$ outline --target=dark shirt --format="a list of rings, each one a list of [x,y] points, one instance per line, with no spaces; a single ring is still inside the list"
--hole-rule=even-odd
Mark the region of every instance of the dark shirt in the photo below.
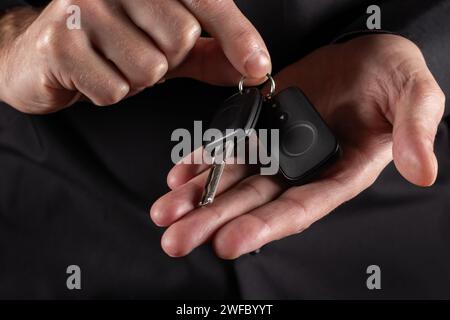
[[[259,255],[248,255],[229,263],[216,258],[209,245],[203,246],[184,259],[171,259],[161,251],[160,240],[163,230],[152,225],[147,210],[155,200],[167,191],[165,177],[170,168],[171,132],[181,126],[192,130],[193,120],[208,120],[216,106],[237,88],[220,88],[182,79],[167,82],[107,109],[81,103],[56,114],[45,116],[24,115],[5,105],[0,106],[0,297],[9,298],[336,298],[450,298],[450,196],[449,118],[444,118],[435,144],[441,170],[436,186],[429,189],[416,188],[404,181],[391,165],[387,168],[375,185],[304,232],[266,246]],[[275,72],[315,49],[353,31],[364,32],[367,6],[378,2],[355,0],[241,0],[238,4],[263,35],[272,55]],[[434,74],[445,92],[450,94],[450,48],[449,1],[380,1],[383,29],[405,35],[421,47]],[[380,265],[383,273],[382,290],[369,291],[366,287],[366,267],[372,264]],[[82,291],[69,291],[66,287],[66,267],[73,264],[82,268]],[[29,1],[42,6],[46,1]]]

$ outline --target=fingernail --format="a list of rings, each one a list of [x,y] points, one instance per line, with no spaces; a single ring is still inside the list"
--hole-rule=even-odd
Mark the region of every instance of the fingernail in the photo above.
[[[256,52],[246,61],[245,68],[248,77],[257,78],[263,77],[270,72],[271,65],[271,61],[269,55],[265,51],[261,50]]]

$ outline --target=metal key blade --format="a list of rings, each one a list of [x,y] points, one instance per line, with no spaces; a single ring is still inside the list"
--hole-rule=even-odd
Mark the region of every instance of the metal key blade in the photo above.
[[[227,141],[225,144],[224,154],[216,154],[212,161],[212,166],[209,173],[205,186],[201,200],[199,204],[201,206],[205,206],[213,203],[216,194],[218,189],[219,184],[225,168],[226,163],[226,159],[230,157],[234,149],[234,141]],[[218,162],[217,156],[223,156]]]
[[[211,168],[209,173],[203,194],[201,200],[199,204],[201,206],[205,206],[209,204],[213,203],[218,187],[221,178],[226,164],[225,161],[218,164],[214,163]]]

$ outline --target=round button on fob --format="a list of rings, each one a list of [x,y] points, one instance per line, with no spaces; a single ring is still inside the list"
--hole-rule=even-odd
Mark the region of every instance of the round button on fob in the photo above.
[[[276,105],[276,108],[267,108],[264,117],[269,127],[273,129],[275,128],[280,130],[280,145],[278,158],[279,170],[280,174],[287,180],[294,184],[302,184],[316,174],[337,155],[339,148],[338,141],[319,114],[300,89],[294,87],[290,87],[275,95],[270,102],[271,105]],[[281,114],[287,114],[286,119],[282,121],[277,117]]]
[[[294,157],[299,156],[309,151],[311,147],[315,144],[316,140],[316,130],[312,124],[305,122],[300,122],[293,125],[286,129],[286,130],[281,138],[281,146],[283,150],[286,155]]]

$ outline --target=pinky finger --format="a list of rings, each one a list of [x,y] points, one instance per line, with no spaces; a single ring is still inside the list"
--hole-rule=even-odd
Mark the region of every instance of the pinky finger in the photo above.
[[[105,106],[112,105],[119,102],[127,96],[130,90],[129,84],[121,74],[114,66],[101,56],[87,43],[84,47],[79,49],[83,53],[77,54],[76,50],[69,54],[74,55],[62,60],[66,62],[62,67],[66,74],[70,75],[70,90],[76,90],[86,97],[96,105],[101,106]]]

